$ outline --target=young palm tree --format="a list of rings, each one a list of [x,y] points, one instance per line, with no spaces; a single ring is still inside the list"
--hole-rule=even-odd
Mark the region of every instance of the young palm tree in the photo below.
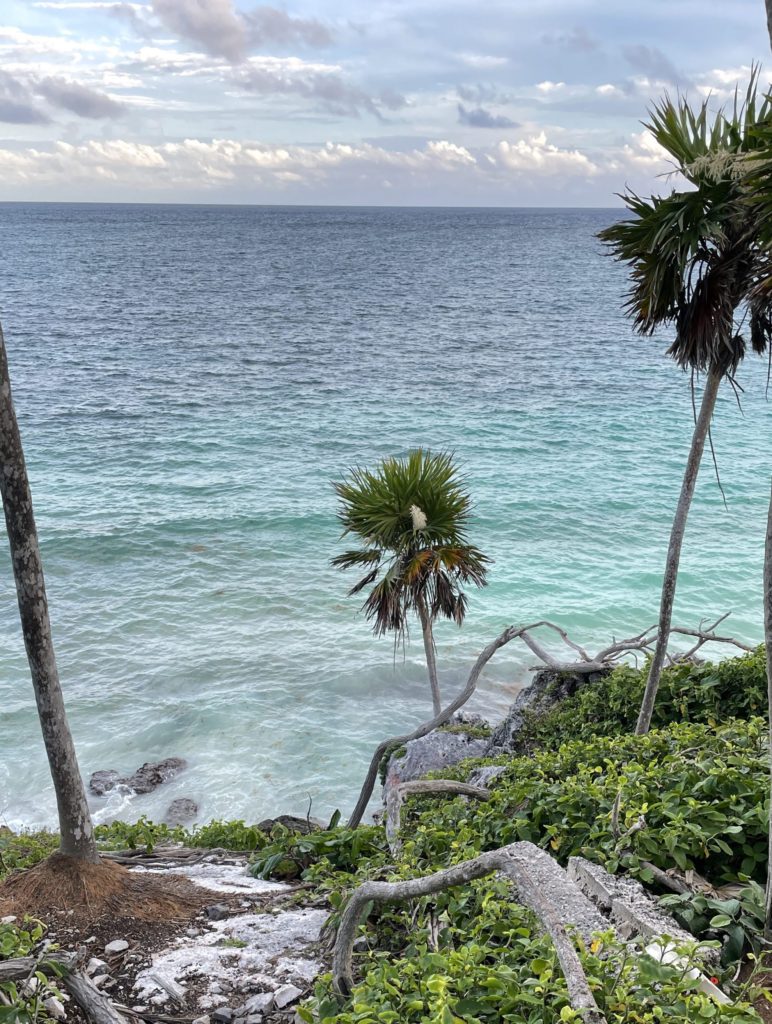
[[[402,459],[386,458],[374,470],[354,469],[347,480],[333,484],[340,501],[338,515],[346,535],[355,535],[363,545],[336,556],[331,563],[337,567],[365,569],[363,577],[350,589],[350,596],[371,587],[363,606],[377,636],[393,631],[396,640],[406,634],[411,613],[415,613],[421,625],[435,715],[442,710],[436,665],[433,623],[442,616],[461,624],[466,613],[466,596],[462,588],[464,584],[485,585],[488,559],[467,541],[465,532],[471,512],[471,501],[450,455],[417,449]]]
[[[705,383],[668,548],[661,598],[658,636],[636,729],[638,734],[648,732],[668,643],[681,547],[700,464],[721,381],[732,379],[747,350],[745,327],[754,351],[763,354],[772,337],[769,302],[756,299],[748,305],[748,298],[756,293],[768,257],[760,239],[760,215],[756,206],[748,201],[747,170],[755,151],[763,145],[754,127],[771,116],[769,99],[756,103],[757,72],[753,74],[744,104],[709,121],[706,102],[694,112],[682,98],[675,102],[667,97],[652,109],[648,130],[669,155],[690,188],[646,200],[628,191],[623,198],[632,217],[599,233],[618,259],[631,265],[632,286],[626,308],[638,332],[647,336],[663,326],[675,327],[675,337],[668,352],[682,369],[705,375]]]
[[[13,405],[6,353],[2,331],[0,326],[0,489],[6,521],[23,634],[41,726],[59,810],[61,853],[77,860],[96,864],[99,860],[86,795],[66,717],[52,640],[45,586],[29,485],[20,435]]]

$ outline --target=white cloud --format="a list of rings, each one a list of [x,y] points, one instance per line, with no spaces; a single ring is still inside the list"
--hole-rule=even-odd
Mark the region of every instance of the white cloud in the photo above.
[[[632,136],[631,142],[624,145],[617,161],[612,164],[612,169],[622,165],[639,172],[643,171],[653,175],[663,174],[673,170],[672,159],[648,131],[643,131]]]
[[[447,140],[433,140],[418,148],[397,151],[366,143],[353,144],[329,142],[320,147],[271,145],[227,139],[201,140],[189,139],[152,145],[124,140],[93,140],[78,145],[59,142],[47,150],[32,148],[20,151],[0,149],[0,174],[7,186],[34,183],[78,183],[113,180],[131,188],[161,190],[184,186],[215,187],[227,182],[309,185],[322,180],[342,178],[354,169],[378,187],[386,174],[393,185],[401,176],[429,186],[438,174],[499,182],[511,176],[534,172],[569,178],[586,177],[597,172],[594,163],[576,150],[559,150],[542,135],[518,142],[501,141],[497,146],[474,151]]]
[[[126,9],[131,9],[137,12],[148,9],[139,3],[118,2],[112,0],[39,0],[31,5],[36,8],[44,9],[65,10],[113,10],[119,7]]]
[[[500,141],[496,148],[494,159],[507,169],[521,173],[528,172],[537,172],[550,175],[563,174],[563,175],[588,177],[596,175],[599,171],[599,167],[583,153],[576,149],[561,149],[547,141],[546,136],[543,132],[527,139],[522,139],[516,142]]]
[[[456,56],[461,62],[470,67],[478,69],[491,69],[501,67],[508,63],[508,58],[500,56],[469,53],[461,53]]]
[[[536,85],[536,88],[541,92],[548,95],[565,89],[566,83],[561,81],[557,82],[546,80]]]

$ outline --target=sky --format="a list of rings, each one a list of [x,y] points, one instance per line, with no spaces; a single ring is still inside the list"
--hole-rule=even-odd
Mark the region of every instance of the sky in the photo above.
[[[607,0],[295,0],[286,5],[255,4],[248,0],[1,0],[0,5],[0,200],[318,204],[520,206],[614,206],[626,185],[645,195],[670,190],[669,165],[643,126],[648,106],[666,91],[721,105],[747,77],[753,60],[771,64],[763,0],[650,0],[636,4]]]

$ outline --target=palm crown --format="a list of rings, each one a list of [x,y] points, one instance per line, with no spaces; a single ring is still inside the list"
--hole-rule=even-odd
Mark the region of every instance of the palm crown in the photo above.
[[[376,634],[405,632],[409,613],[424,604],[432,619],[443,617],[462,623],[466,609],[466,597],[462,588],[464,584],[485,585],[488,559],[465,538],[471,511],[471,499],[461,482],[451,455],[417,449],[404,458],[386,458],[373,470],[355,468],[347,480],[333,484],[340,500],[338,516],[346,535],[356,535],[364,545],[344,552],[332,559],[332,564],[341,568],[360,568],[366,571],[348,593],[355,594],[373,585],[363,606]]]
[[[757,72],[753,73],[744,104],[735,103],[730,115],[723,110],[709,120],[707,100],[694,112],[684,100],[666,97],[651,110],[648,131],[673,159],[676,168],[693,188],[646,200],[629,191],[622,196],[633,218],[613,225],[599,233],[618,259],[630,265],[632,284],[626,308],[640,334],[651,334],[659,325],[675,324],[676,335],[668,351],[682,368],[732,375],[745,354],[748,340],[735,323],[736,312],[741,306],[747,318],[749,340],[755,352],[764,353],[772,335],[769,303],[759,294],[758,283],[768,275],[769,252],[760,242],[758,205],[750,201],[746,175],[758,152],[766,145],[756,128],[772,114],[769,96],[759,105],[756,99]]]

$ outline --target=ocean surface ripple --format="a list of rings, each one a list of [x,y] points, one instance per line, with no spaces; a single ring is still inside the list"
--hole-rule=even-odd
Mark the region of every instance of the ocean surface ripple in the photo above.
[[[456,691],[482,645],[509,623],[550,617],[588,646],[637,632],[655,621],[668,533],[691,431],[690,381],[664,356],[668,338],[636,339],[621,311],[627,274],[603,252],[594,234],[619,215],[613,210],[448,210],[35,205],[0,204],[0,305],[36,507],[62,682],[83,772],[112,767],[129,773],[145,761],[177,754],[190,760],[190,770],[152,796],[93,801],[97,819],[160,817],[171,798],[186,795],[200,803],[201,819],[237,817],[254,821],[277,812],[349,810],[375,742],[424,719],[431,708],[417,636],[403,650],[373,637],[329,559],[341,547],[330,481],[352,467],[420,445],[456,452],[477,504],[472,538],[495,559],[489,588],[471,596],[467,625],[438,627],[438,658],[445,694]],[[752,643],[761,640],[761,574],[772,434],[764,362],[750,358],[740,374],[741,404],[725,385],[712,432],[728,508],[706,457],[685,544],[675,618],[686,625],[732,610],[726,629]],[[23,649],[8,554],[0,553],[0,820],[13,827],[52,824],[56,815]],[[473,707],[497,716],[528,677],[534,656],[512,644],[489,665]]]

